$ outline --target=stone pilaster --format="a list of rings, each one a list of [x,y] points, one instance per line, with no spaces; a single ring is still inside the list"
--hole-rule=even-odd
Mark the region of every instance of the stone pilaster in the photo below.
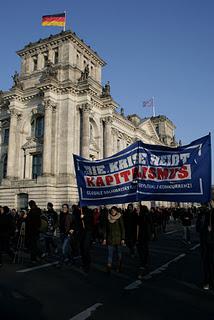
[[[82,106],[82,141],[81,156],[85,158],[89,158],[89,152],[90,128],[90,124],[89,117],[91,110],[91,106],[87,103],[83,105]]]
[[[38,70],[44,69],[43,68],[43,57],[42,53],[39,52],[38,54],[37,69]]]
[[[103,119],[104,121],[104,157],[108,157],[112,155],[112,131],[111,133],[112,128],[112,124],[113,120],[111,116],[108,116]]]
[[[7,178],[11,179],[12,178],[16,177],[17,173],[16,166],[16,156],[17,158],[16,149],[17,142],[16,144],[17,132],[18,118],[19,118],[21,114],[18,110],[14,108],[10,108],[10,124],[9,137],[8,152],[7,171]]]
[[[56,104],[52,101],[49,99],[44,101],[45,112],[44,123],[44,133],[43,152],[43,176],[50,176],[51,174],[51,161],[52,153],[51,155],[52,149],[52,116],[53,108],[54,110],[56,108]]]

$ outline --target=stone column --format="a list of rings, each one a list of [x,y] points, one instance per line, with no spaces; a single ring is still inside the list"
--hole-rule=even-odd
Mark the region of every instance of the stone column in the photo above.
[[[24,178],[27,179],[31,179],[32,177],[32,171],[31,160],[32,156],[30,154],[28,150],[24,150],[25,164],[25,169]]]
[[[43,57],[42,53],[39,52],[38,55],[37,66],[37,70],[39,70],[43,69]]]
[[[7,171],[7,178],[13,178],[16,176],[16,172],[17,172],[15,167],[16,167],[16,143],[17,131],[18,117],[20,116],[20,112],[16,109],[15,108],[11,108],[10,111],[10,124],[9,137],[8,152]]]
[[[87,158],[89,158],[89,147],[90,131],[89,133],[90,128],[90,124],[89,117],[91,109],[91,106],[87,103],[83,105],[82,106],[82,133],[81,131],[82,139],[82,144],[81,153],[82,157]]]
[[[57,106],[49,99],[44,101],[45,110],[44,125],[44,133],[43,152],[43,176],[50,176],[51,174],[51,161],[52,153],[51,155],[52,149],[52,110]]]
[[[26,55],[25,64],[25,73],[29,74],[31,69],[31,57],[28,53],[28,55]]]
[[[113,120],[111,116],[108,116],[104,118],[104,124],[105,122],[104,129],[104,157],[108,157],[112,155],[112,133],[111,129]]]
[[[1,150],[1,146],[3,141],[3,131],[2,133],[3,130],[2,125],[2,121],[0,121],[0,148]]]

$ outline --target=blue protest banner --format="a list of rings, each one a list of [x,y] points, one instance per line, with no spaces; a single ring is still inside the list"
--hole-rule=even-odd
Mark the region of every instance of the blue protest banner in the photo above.
[[[78,188],[80,201],[81,206],[90,205],[118,204],[141,201],[151,201],[194,202],[204,203],[210,201],[211,197],[211,139],[209,134],[185,146],[174,148],[156,145],[145,144],[141,141],[137,141],[125,149],[114,155],[105,159],[93,161],[74,155],[74,161]]]

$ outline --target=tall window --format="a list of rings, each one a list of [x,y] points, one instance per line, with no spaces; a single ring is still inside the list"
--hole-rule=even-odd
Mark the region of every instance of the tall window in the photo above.
[[[33,155],[32,172],[32,178],[35,179],[39,176],[43,175],[42,174],[42,155],[40,154],[37,154]]]
[[[48,59],[48,53],[45,53],[44,56],[44,67],[48,66],[47,65]]]
[[[33,58],[33,71],[36,71],[37,70],[38,62],[38,58],[39,57],[35,56]]]
[[[35,129],[35,136],[36,138],[40,138],[43,137],[44,133],[44,117],[42,116],[40,116],[36,118]]]
[[[3,142],[4,144],[8,144],[9,140],[9,128],[5,128],[4,131]]]
[[[57,64],[58,64],[59,60],[59,53],[57,48],[54,52],[54,63]]]
[[[3,160],[3,178],[6,178],[7,172],[7,154],[6,154]]]

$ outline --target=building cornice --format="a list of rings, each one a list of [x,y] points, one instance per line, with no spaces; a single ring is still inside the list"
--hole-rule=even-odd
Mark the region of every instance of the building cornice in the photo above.
[[[31,42],[22,49],[16,52],[21,57],[23,57],[27,55],[32,55],[49,50],[50,48],[55,47],[62,43],[63,42],[71,40],[74,44],[86,54],[89,56],[99,64],[102,66],[106,66],[106,63],[96,52],[91,49],[91,47],[84,43],[85,42],[76,35],[76,34],[71,31],[66,31],[55,35],[51,35],[47,38],[43,39],[39,39],[39,41],[32,43]]]

